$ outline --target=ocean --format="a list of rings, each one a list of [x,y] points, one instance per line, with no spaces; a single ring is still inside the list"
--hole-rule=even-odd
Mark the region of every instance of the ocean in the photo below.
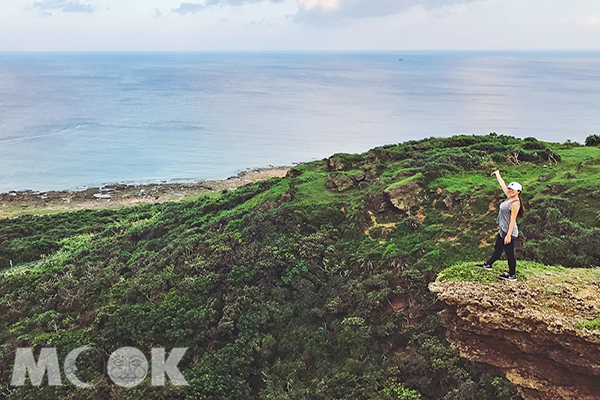
[[[561,142],[568,140],[583,142],[587,135],[600,132],[600,52],[535,52],[399,51],[395,52],[156,53],[0,53],[0,192],[29,189],[39,191],[83,188],[116,182],[170,182],[225,178],[248,168],[287,165],[319,159],[338,152],[362,152],[376,146],[435,136],[496,133]]]

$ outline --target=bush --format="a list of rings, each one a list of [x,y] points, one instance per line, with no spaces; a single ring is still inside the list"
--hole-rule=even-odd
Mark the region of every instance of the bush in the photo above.
[[[600,146],[600,135],[595,134],[591,134],[593,135],[590,135],[586,138],[585,143],[586,146]]]
[[[381,400],[421,400],[422,398],[419,392],[405,387],[400,383],[396,383],[382,390],[374,397],[374,399]]]

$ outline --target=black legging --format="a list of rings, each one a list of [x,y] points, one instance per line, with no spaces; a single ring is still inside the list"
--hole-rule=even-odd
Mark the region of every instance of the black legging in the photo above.
[[[494,262],[498,260],[502,254],[503,250],[505,251],[508,261],[509,268],[509,272],[512,276],[516,274],[516,261],[514,251],[514,245],[515,237],[511,238],[511,242],[508,244],[504,244],[504,241],[499,232],[496,237],[495,247],[495,251],[491,257],[486,263],[491,266]]]

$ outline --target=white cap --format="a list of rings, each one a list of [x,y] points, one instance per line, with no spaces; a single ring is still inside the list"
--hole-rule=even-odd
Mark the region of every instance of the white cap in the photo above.
[[[510,182],[508,186],[506,187],[512,189],[516,191],[522,191],[522,187],[520,183],[516,182],[512,181],[514,182]]]

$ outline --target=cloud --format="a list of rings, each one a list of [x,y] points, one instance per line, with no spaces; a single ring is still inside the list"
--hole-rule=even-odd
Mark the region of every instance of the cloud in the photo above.
[[[40,16],[51,16],[52,14],[49,10],[59,10],[66,13],[71,12],[92,13],[95,11],[91,4],[83,4],[78,0],[46,0],[42,1],[38,1],[33,4],[30,8],[36,8],[41,11]]]
[[[160,10],[161,9],[154,9],[154,18],[161,18],[163,14]]]
[[[256,3],[263,2],[278,3],[282,3],[287,0],[206,0],[205,4],[197,3],[181,3],[179,7],[171,10],[174,12],[183,15],[190,13],[195,14],[206,9],[207,8],[215,6],[222,6],[227,5],[236,6],[240,6],[247,3]]]
[[[203,5],[198,3],[182,3],[178,8],[174,9],[172,9],[173,12],[182,15],[184,15],[188,13],[195,14],[207,8]]]
[[[584,19],[579,22],[579,26],[583,27],[584,28],[593,28],[600,27],[600,15],[593,15]]]
[[[427,10],[431,10],[451,6],[485,0],[296,0],[299,8],[298,13],[293,17],[293,21],[310,25],[325,25],[345,19],[351,19],[375,17],[381,17],[398,14],[411,8],[420,6]]]
[[[433,16],[438,17],[436,18],[441,18],[449,16],[459,16],[463,15],[469,11],[469,6],[463,3],[461,4],[456,4],[442,7],[438,9],[433,12]]]
[[[271,27],[275,26],[271,23],[267,22],[265,22],[265,19],[264,18],[260,20],[255,20],[250,22],[247,26],[258,26]]]
[[[427,10],[445,10],[443,14],[438,15],[461,13],[466,11],[466,4],[478,1],[488,1],[486,0],[295,0],[299,11],[290,18],[295,22],[311,25],[320,26],[338,22],[345,19],[353,19],[375,17],[382,17],[397,14],[415,7],[419,6]],[[282,3],[287,0],[205,0],[205,3],[181,3],[179,7],[171,11],[182,15],[193,14],[217,6],[238,6],[251,3]]]
[[[207,0],[205,4],[207,5],[205,6],[221,5],[225,5],[240,6],[246,3],[271,2],[269,3],[281,3],[285,1],[286,0]]]

